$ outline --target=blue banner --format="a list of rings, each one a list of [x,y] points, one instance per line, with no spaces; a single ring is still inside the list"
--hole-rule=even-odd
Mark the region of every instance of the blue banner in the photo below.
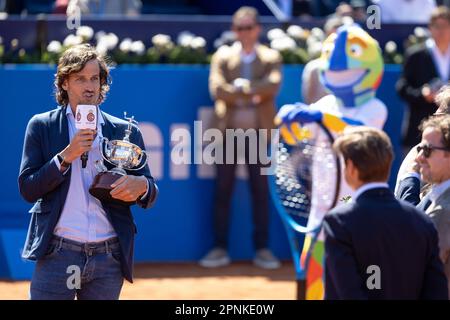
[[[121,66],[112,70],[113,82],[106,101],[101,107],[104,111],[121,118],[125,110],[136,118],[143,133],[146,146],[150,154],[150,166],[160,188],[160,196],[154,208],[146,211],[136,207],[133,211],[138,229],[135,257],[137,261],[196,261],[212,246],[212,209],[214,192],[214,171],[209,167],[198,165],[175,166],[170,160],[170,155],[175,142],[171,141],[171,132],[177,128],[186,128],[194,141],[194,120],[207,120],[211,113],[213,104],[208,92],[208,78],[209,68],[205,66],[152,65],[148,66]],[[55,108],[56,104],[53,94],[55,68],[50,66],[34,65],[10,66],[0,66],[0,86],[2,90],[0,97],[2,155],[0,161],[3,182],[0,197],[0,230],[11,229],[24,231],[23,242],[30,215],[26,212],[33,206],[21,198],[18,191],[17,182],[25,130],[29,119],[35,114]],[[253,257],[251,207],[249,202],[250,194],[245,179],[240,178],[235,188],[230,225],[230,254],[233,259],[248,259]],[[392,172],[396,174],[401,158],[399,143],[403,111],[403,105],[395,93],[394,87],[400,71],[400,66],[387,66],[378,96],[388,106],[389,116],[385,129],[392,139],[397,155]],[[300,100],[301,66],[287,66],[283,68],[284,76],[282,88],[277,100],[277,106]],[[290,252],[283,227],[277,213],[271,209],[270,248],[282,259],[290,258]],[[245,172],[241,172],[240,177],[245,176]],[[0,240],[0,256],[2,250]]]

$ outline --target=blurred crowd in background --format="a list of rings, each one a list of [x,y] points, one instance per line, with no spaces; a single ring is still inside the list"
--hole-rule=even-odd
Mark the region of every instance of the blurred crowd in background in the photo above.
[[[218,12],[205,0],[82,0],[0,0],[0,10],[10,14],[70,14],[79,8],[84,15],[126,15],[130,16],[142,14],[229,14],[230,12]],[[409,23],[413,22],[426,23],[433,8],[440,5],[450,5],[450,0],[400,0],[394,1],[382,0],[274,0],[278,7],[289,17],[301,17],[306,19],[316,17],[327,17],[335,15],[341,15],[350,16],[356,20],[364,20],[367,15],[367,8],[374,4],[379,5],[383,12],[383,22],[391,23]],[[264,1],[247,1],[249,5],[253,5],[265,7]]]
[[[264,28],[261,41],[282,54],[284,64],[305,64],[319,56],[329,27],[341,20],[347,25],[357,21],[364,26],[364,22],[371,13],[370,6],[374,4],[379,5],[382,23],[400,23],[417,24],[417,26],[403,42],[389,41],[383,44],[384,59],[386,63],[400,64],[404,62],[403,52],[412,45],[425,42],[430,36],[427,26],[432,9],[441,4],[448,5],[450,0],[403,0],[397,1],[375,0],[371,1],[363,0],[338,1],[334,0],[278,0],[278,7],[286,10],[286,16],[297,19],[292,24],[287,22],[281,28]],[[86,24],[72,32],[64,39],[47,39],[36,49],[25,48],[17,38],[7,42],[2,40],[6,36],[0,32],[0,63],[56,63],[59,55],[66,47],[85,42],[93,43],[100,53],[109,55],[115,63],[164,63],[209,64],[212,53],[221,45],[234,43],[235,39],[234,35],[230,30],[226,30],[215,40],[208,40],[187,30],[179,33],[176,37],[165,34],[152,34],[145,39],[126,37],[121,38],[108,30],[95,30]],[[140,14],[209,14],[220,13],[220,7],[215,11],[206,5],[207,1],[197,0],[107,0],[0,0],[0,19],[15,15],[27,16],[41,13],[70,16],[78,12],[83,16],[99,17],[136,16]],[[322,28],[316,27],[308,28],[302,25],[302,21],[322,21]],[[258,3],[268,10],[263,0]]]

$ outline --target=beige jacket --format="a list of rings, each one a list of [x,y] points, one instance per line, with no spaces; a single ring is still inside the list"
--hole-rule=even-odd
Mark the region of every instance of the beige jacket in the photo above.
[[[241,77],[241,66],[240,47],[235,45],[233,46],[221,46],[213,56],[211,63],[209,79],[209,87],[210,93],[215,101],[215,110],[216,122],[214,126],[222,130],[229,128],[229,119],[231,119],[233,110],[236,108],[236,102],[241,99],[250,101],[252,95],[256,94],[261,96],[261,102],[257,107],[257,120],[259,129],[270,129],[274,127],[273,121],[276,113],[275,104],[275,98],[278,92],[282,78],[281,69],[282,60],[280,54],[276,51],[260,44],[256,46],[256,57],[252,64],[252,77],[250,90],[250,94],[245,94],[236,90],[232,84],[235,79]]]
[[[445,273],[447,277],[448,281],[449,291],[449,298],[450,296],[450,187],[442,195],[438,197],[436,201],[432,203],[426,211],[426,214],[430,217],[437,229],[439,238],[440,257],[444,265]]]

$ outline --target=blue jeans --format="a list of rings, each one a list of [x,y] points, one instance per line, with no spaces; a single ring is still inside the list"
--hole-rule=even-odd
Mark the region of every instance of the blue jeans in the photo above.
[[[51,241],[46,256],[38,260],[35,269],[31,282],[30,295],[30,300],[73,300],[76,296],[78,300],[118,300],[123,283],[120,259],[120,247],[117,238],[111,239],[104,242],[83,244],[71,240],[55,237]]]

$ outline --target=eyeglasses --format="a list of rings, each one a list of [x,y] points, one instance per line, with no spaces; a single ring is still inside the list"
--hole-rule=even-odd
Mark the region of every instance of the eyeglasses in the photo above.
[[[422,151],[425,158],[429,158],[430,157],[433,150],[441,150],[445,151],[450,152],[450,148],[431,146],[433,145],[427,144],[421,144],[416,147],[418,153],[420,153]]]
[[[235,26],[234,25],[233,29],[238,32],[249,31],[253,30],[256,25],[254,24],[251,25]]]

